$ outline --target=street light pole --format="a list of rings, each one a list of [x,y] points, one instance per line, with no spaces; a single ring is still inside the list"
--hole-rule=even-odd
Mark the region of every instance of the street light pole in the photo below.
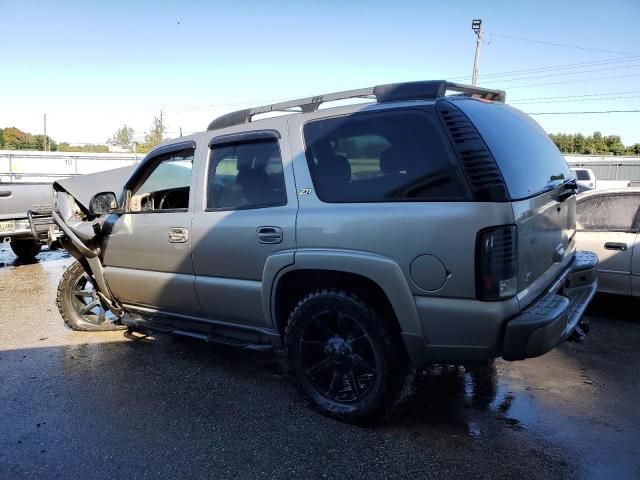
[[[477,37],[477,41],[476,45],[474,62],[472,76],[472,84],[474,87],[477,83],[477,79],[479,66],[480,48],[484,31],[482,27],[482,19],[473,19],[472,24],[472,29]]]

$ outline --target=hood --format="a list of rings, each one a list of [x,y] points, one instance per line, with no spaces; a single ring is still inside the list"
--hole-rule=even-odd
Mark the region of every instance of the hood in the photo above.
[[[114,192],[119,199],[120,199],[125,184],[136,165],[128,166],[102,172],[71,177],[54,182],[53,187],[55,191],[65,191],[71,195],[82,207],[88,210],[91,198],[96,194],[102,192]]]

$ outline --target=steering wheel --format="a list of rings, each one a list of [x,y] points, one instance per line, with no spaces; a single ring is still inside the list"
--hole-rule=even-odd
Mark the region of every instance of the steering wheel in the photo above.
[[[166,192],[162,197],[159,203],[158,210],[168,209],[187,208],[188,204],[188,192],[180,189],[173,189]]]

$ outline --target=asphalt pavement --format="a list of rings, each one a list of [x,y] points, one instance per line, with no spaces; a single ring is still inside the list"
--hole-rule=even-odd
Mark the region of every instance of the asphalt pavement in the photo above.
[[[233,350],[166,336],[146,337],[119,332],[89,333],[74,332],[65,327],[54,304],[59,277],[72,260],[63,252],[43,252],[36,263],[20,265],[6,245],[0,245],[0,479],[183,478],[485,478],[497,479],[640,478],[640,321],[637,314],[639,302],[612,297],[597,297],[589,312],[592,333],[583,344],[567,343],[543,357],[515,363],[498,361],[491,367],[468,369],[457,366],[434,367],[417,375],[412,389],[387,417],[368,427],[344,424],[315,412],[300,396],[281,353]]]

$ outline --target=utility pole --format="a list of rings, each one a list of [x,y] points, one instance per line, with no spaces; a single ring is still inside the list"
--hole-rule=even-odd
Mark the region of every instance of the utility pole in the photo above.
[[[477,41],[476,45],[474,62],[472,76],[472,84],[474,87],[477,83],[478,72],[479,66],[480,50],[482,39],[484,32],[481,19],[472,19],[472,29],[477,37]]]
[[[44,151],[48,151],[47,133],[46,126],[46,112],[44,115]]]
[[[161,108],[160,115],[160,140],[163,141],[164,139],[164,129],[163,116],[163,112]]]

